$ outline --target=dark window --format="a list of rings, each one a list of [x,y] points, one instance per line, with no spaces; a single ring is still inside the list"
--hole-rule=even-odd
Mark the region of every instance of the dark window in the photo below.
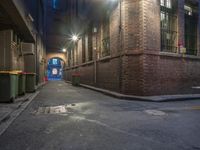
[[[161,19],[161,51],[169,52],[173,52],[176,53],[177,51],[177,18],[176,14],[177,6],[176,2],[171,0],[162,0],[160,1],[161,9],[161,15],[160,13]]]
[[[82,62],[85,63],[86,61],[86,51],[88,50],[88,46],[87,35],[85,35],[82,39],[83,43],[82,41]]]
[[[186,5],[184,6],[185,14],[185,40],[186,54],[191,55],[197,55],[197,30],[198,20],[198,16],[197,11],[198,9],[191,5]]]
[[[110,16],[109,12],[107,12],[103,20],[102,27],[102,50],[101,50],[103,58],[105,56],[111,55],[110,54]]]
[[[85,48],[88,48],[88,61],[92,61],[93,59],[93,45],[92,41],[93,43],[92,39],[93,41],[92,36],[92,31],[89,31],[88,39],[86,40],[86,44],[89,44],[85,46],[87,47]]]

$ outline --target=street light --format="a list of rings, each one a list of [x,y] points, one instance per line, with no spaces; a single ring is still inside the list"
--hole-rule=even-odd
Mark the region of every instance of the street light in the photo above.
[[[76,35],[72,35],[72,38],[71,38],[74,42],[78,41],[78,36]]]
[[[61,50],[65,53],[67,50],[64,48]]]

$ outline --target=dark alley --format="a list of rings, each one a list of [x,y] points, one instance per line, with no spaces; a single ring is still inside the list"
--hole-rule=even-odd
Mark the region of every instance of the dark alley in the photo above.
[[[200,114],[200,0],[0,0],[0,150],[126,150],[200,150]]]
[[[28,107],[12,124],[0,137],[0,149],[5,150],[64,150],[68,149],[79,150],[127,150],[152,149],[173,150],[182,149],[186,150],[199,149],[200,131],[199,133],[200,123],[200,118],[199,114],[200,108],[200,101],[167,102],[163,103],[128,101],[121,100],[109,97],[102,94],[79,87],[74,87],[62,81],[51,81],[46,85]]]

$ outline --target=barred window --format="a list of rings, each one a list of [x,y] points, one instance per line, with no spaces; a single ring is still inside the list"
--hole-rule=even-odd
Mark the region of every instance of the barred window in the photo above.
[[[162,0],[160,1],[161,9],[161,19],[160,17],[161,23],[161,51],[169,52],[173,52],[176,53],[177,51],[177,14],[176,16],[177,5],[174,0],[172,4],[172,1],[170,0]]]
[[[101,53],[102,57],[110,55],[110,15],[109,13],[111,12],[107,12],[104,18],[103,17],[102,30],[102,42],[101,40],[102,46],[102,51],[101,49],[102,55]]]
[[[198,14],[197,12],[198,8],[194,8],[196,7],[188,4],[184,6],[185,14],[185,40],[186,54],[191,55],[197,55],[197,34],[198,18]]]
[[[171,0],[161,0],[160,4],[162,4],[160,5],[167,8],[171,8],[172,7],[171,2]]]

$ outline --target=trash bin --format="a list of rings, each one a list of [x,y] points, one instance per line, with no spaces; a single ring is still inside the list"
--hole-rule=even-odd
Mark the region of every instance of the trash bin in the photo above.
[[[21,95],[25,95],[26,90],[25,86],[26,88],[26,74],[23,72],[18,72],[19,77],[18,78],[19,83],[17,84],[19,85],[18,88],[18,95],[23,96]]]
[[[18,94],[18,76],[16,72],[2,71],[0,71],[0,102],[14,102],[14,101]]]
[[[34,73],[26,73],[26,92],[31,93],[36,91],[36,74]]]
[[[72,74],[72,85],[75,86],[79,86],[80,84],[80,74],[79,73],[76,73]]]

